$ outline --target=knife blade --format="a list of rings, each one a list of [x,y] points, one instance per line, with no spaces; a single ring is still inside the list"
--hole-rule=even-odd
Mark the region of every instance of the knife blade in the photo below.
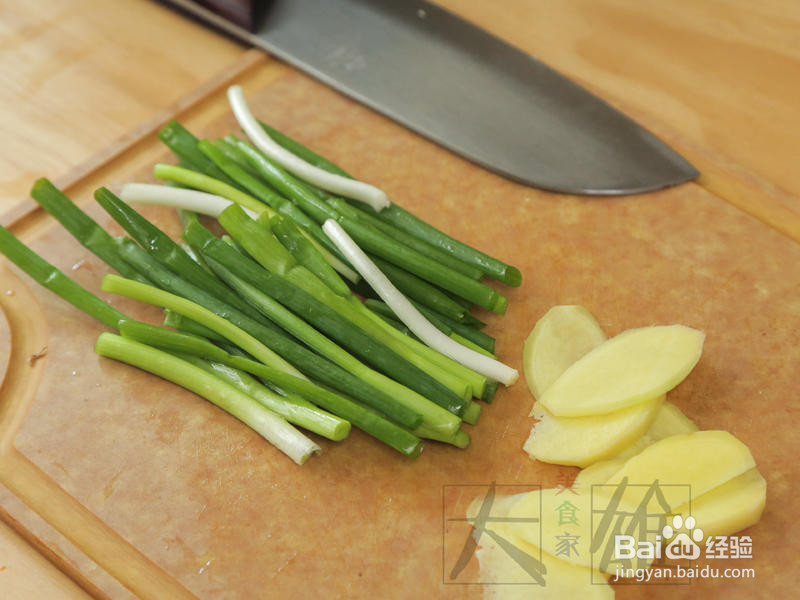
[[[267,5],[263,21],[252,34],[188,0],[168,0],[173,4],[250,44],[257,46],[425,137],[490,170],[517,181],[546,190],[576,194],[613,195],[647,192],[689,181],[700,175],[696,168],[656,136],[596,96],[528,54],[522,52],[480,28],[431,3],[417,0],[273,0]]]

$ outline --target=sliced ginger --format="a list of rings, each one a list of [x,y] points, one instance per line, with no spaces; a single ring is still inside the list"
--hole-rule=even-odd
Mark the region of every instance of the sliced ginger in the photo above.
[[[543,462],[584,467],[588,466],[598,461],[614,457],[642,438],[659,412],[663,401],[662,397],[607,414],[583,417],[554,417],[537,402],[532,412],[533,416],[539,420],[533,427],[524,448],[529,455]]]
[[[617,457],[612,459],[597,462],[588,467],[581,470],[575,478],[573,482],[572,487],[581,493],[588,492],[592,485],[601,484],[605,484],[611,476],[618,472],[625,465],[626,459]]]
[[[607,340],[606,335],[590,312],[586,308],[576,305],[562,305],[551,308],[537,323],[525,342],[523,352],[523,369],[527,384],[534,397],[539,399],[544,392],[568,367],[597,346]]]
[[[658,496],[651,497],[647,512],[693,516],[705,535],[731,535],[759,521],[765,503],[766,485],[748,448],[727,431],[702,431],[674,405],[664,400],[663,394],[683,380],[699,360],[704,340],[703,332],[679,325],[628,330],[609,341],[589,312],[579,306],[558,306],[550,310],[538,323],[526,341],[524,355],[525,377],[537,401],[530,414],[538,419],[524,448],[529,454],[542,461],[587,467],[577,475],[571,489],[578,495],[564,494],[564,489],[536,491],[510,499],[502,508],[509,516],[518,519],[541,508],[542,525],[532,525],[519,521],[498,526],[511,538],[535,551],[537,546],[557,564],[592,573],[589,567],[602,561],[592,559],[588,542],[593,536],[587,523],[572,526],[581,532],[572,557],[557,557],[557,505],[568,499],[585,516],[592,511],[593,494],[619,501],[624,510],[633,510],[644,486],[659,482]],[[572,591],[562,597],[584,597],[583,593]],[[624,492],[614,497],[614,491],[629,485]]]
[[[756,523],[760,520],[766,501],[766,482],[757,468],[751,468],[740,475],[698,497],[692,499],[690,511],[689,503],[676,508],[674,512],[685,517],[691,514],[703,531],[706,538],[710,536],[731,535]]]
[[[683,380],[699,360],[704,340],[704,333],[681,325],[647,327],[628,330],[596,347],[566,369],[557,380],[545,390],[540,399],[543,406],[555,416],[564,417],[586,416],[613,412],[663,395]]]
[[[641,453],[627,460],[623,467],[607,480],[607,484],[617,484],[626,478],[629,484],[648,485],[657,480],[669,506],[674,509],[686,502],[687,490],[682,485],[691,485],[691,497],[696,498],[755,467],[755,462],[747,446],[725,431],[698,431],[692,433],[665,438],[644,449]]]
[[[585,467],[595,462],[613,457],[633,446],[643,437],[654,418],[659,414],[663,398],[656,398],[633,406],[606,414],[583,417],[555,417],[539,402],[535,403],[530,414],[539,420],[534,426],[524,448],[532,457],[545,462]],[[527,383],[533,394],[539,397],[577,360],[608,339],[593,316],[584,307],[573,305],[552,307],[537,323],[525,343],[524,352],[524,368]]]
[[[657,413],[648,430],[637,440],[618,454],[617,458],[629,458],[639,453],[647,447],[660,440],[675,435],[680,435],[693,432],[699,429],[693,421],[684,415],[678,407],[669,402],[664,402]]]

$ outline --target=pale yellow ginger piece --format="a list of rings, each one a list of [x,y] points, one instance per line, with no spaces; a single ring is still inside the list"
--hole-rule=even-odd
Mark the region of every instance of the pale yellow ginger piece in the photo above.
[[[531,457],[544,462],[583,467],[588,466],[598,461],[614,457],[632,444],[645,433],[658,413],[663,401],[663,396],[617,411],[606,414],[581,417],[554,417],[538,402],[534,404],[533,416],[539,420],[535,423],[523,448]]]
[[[586,308],[576,305],[560,305],[552,308],[538,321],[524,343],[523,354],[523,368],[526,381],[531,392],[537,400],[549,386],[571,365],[598,345],[606,341],[607,337],[593,316]]]
[[[587,466],[597,461],[612,457],[641,437],[654,417],[661,402],[660,398],[605,415],[559,418],[552,415],[537,401],[530,414],[539,420],[533,427],[524,449],[533,458],[550,463],[581,466]],[[572,364],[592,349],[605,341],[607,337],[589,311],[577,304],[552,307],[538,322],[526,341],[523,360],[527,382],[533,394],[537,397]]]
[[[676,435],[691,433],[699,430],[698,426],[690,419],[675,405],[669,402],[665,402],[662,406],[647,433],[653,440],[653,442]]]
[[[649,485],[658,480],[663,495],[669,507],[676,508],[686,502],[687,492],[685,485],[691,485],[691,497],[696,498],[755,467],[753,456],[747,446],[725,431],[712,430],[672,436],[659,441],[646,448],[639,454],[627,460],[623,467],[608,479],[607,484],[616,484],[624,480],[633,485]],[[632,488],[631,493],[635,494],[636,490]]]
[[[572,487],[580,493],[588,493],[592,485],[601,484],[605,484],[610,477],[620,470],[627,460],[618,457],[613,459],[599,461],[580,471],[573,481]]]
[[[694,517],[698,527],[704,532],[704,537],[732,535],[758,522],[764,509],[766,498],[766,481],[756,468],[751,468],[740,475],[692,500],[690,512],[688,503],[675,509],[675,514],[679,514],[684,518],[690,515]]]
[[[703,332],[681,325],[647,327],[628,330],[599,345],[567,368],[557,380],[546,389],[539,400],[548,411],[558,417],[574,417],[609,413],[661,396],[681,382],[699,361],[705,336]]]
[[[618,454],[616,458],[629,458],[639,453],[647,447],[660,440],[675,435],[680,435],[700,430],[695,423],[683,414],[679,408],[670,402],[664,402],[655,417],[648,430],[637,440]]]
[[[545,570],[541,575],[544,579],[544,585],[539,585],[531,574],[522,567],[507,550],[501,547],[485,531],[477,541],[480,547],[475,553],[480,565],[480,580],[488,584],[483,586],[484,598],[495,600],[561,600],[575,598],[591,600],[609,600],[614,598],[614,589],[607,584],[605,575],[589,568],[572,565],[560,560],[530,544],[517,534],[515,523],[493,521],[486,523],[485,528],[494,532],[519,551],[540,561]],[[508,517],[512,507],[528,494],[519,494],[512,496],[496,496],[489,515],[494,519]],[[477,498],[468,509],[468,517],[475,518],[483,498]]]

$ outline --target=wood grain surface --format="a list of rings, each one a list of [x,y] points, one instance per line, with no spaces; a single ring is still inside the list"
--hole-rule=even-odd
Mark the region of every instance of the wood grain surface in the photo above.
[[[768,0],[756,3],[739,0],[677,0],[667,3],[657,0],[569,0],[561,2],[512,0],[499,4],[472,0],[442,0],[438,3],[464,16],[578,81],[655,132],[696,164],[703,174],[700,185],[796,239],[800,239],[800,180],[797,176],[797,165],[800,160],[800,112],[797,108],[800,89],[800,4],[785,0]]]
[[[38,0],[34,2],[0,0],[0,81],[0,127],[2,146],[0,165],[0,213],[5,213],[28,195],[32,181],[44,174],[54,179],[75,168],[201,84],[218,71],[237,60],[244,50],[240,45],[213,34],[154,2],[130,0]]]
[[[800,247],[792,240],[797,191],[788,176],[792,147],[789,109],[797,80],[770,75],[772,102],[781,118],[765,119],[751,156],[734,141],[749,133],[732,115],[755,115],[766,104],[755,68],[745,70],[737,93],[724,95],[734,71],[717,63],[743,60],[749,44],[770,49],[792,73],[798,59],[786,29],[796,18],[788,4],[671,4],[575,1],[556,3],[507,0],[490,11],[483,3],[467,1],[451,7],[591,86],[673,143],[706,161],[712,173],[699,182],[647,196],[599,200],[549,194],[504,181],[446,152],[309,79],[271,61],[250,55],[226,68],[204,92],[165,90],[135,123],[140,135],[129,135],[133,121],[118,125],[128,141],[103,152],[115,136],[86,138],[80,160],[70,154],[48,174],[71,182],[66,191],[112,231],[118,231],[90,200],[94,187],[150,178],[151,164],[167,155],[149,131],[171,110],[200,134],[212,136],[235,129],[219,87],[229,79],[241,82],[259,114],[356,174],[385,188],[395,200],[451,233],[521,267],[525,284],[508,293],[510,308],[505,318],[484,314],[501,359],[519,367],[522,342],[535,321],[553,304],[579,303],[588,307],[610,334],[639,325],[679,322],[706,330],[708,344],[697,370],[669,397],[704,429],[727,429],[748,444],[768,482],[768,503],[762,523],[747,532],[754,540],[755,581],[700,581],[684,587],[618,587],[619,598],[791,596],[798,577],[793,557],[800,551],[800,529],[790,518],[797,505],[791,492],[800,470],[791,457],[799,439],[792,420],[800,356]],[[482,597],[479,587],[443,584],[443,551],[455,538],[443,538],[443,485],[534,482],[548,487],[575,470],[534,463],[520,450],[528,432],[531,398],[522,382],[501,394],[485,412],[466,452],[430,444],[416,464],[404,460],[357,432],[341,445],[323,442],[324,454],[299,469],[246,428],[189,393],[90,352],[101,326],[30,283],[49,329],[48,356],[41,361],[42,380],[15,444],[20,454],[170,576],[201,598],[296,598],[314,594],[352,598]],[[41,213],[15,213],[31,180],[0,211],[15,215],[14,229],[44,255],[95,292],[106,268]],[[3,488],[0,504],[72,571],[112,598],[132,597],[114,578]],[[718,38],[731,42],[727,54],[714,54],[706,75],[721,91],[695,101],[696,55],[709,52]],[[0,592],[23,589],[15,578],[46,577],[49,567],[29,560],[0,572]],[[610,46],[628,45],[671,66],[614,74],[626,64]],[[151,11],[169,24],[174,17],[145,2],[123,2],[116,17]],[[157,322],[158,312],[118,298],[113,303],[133,316]],[[179,225],[170,211],[147,209],[146,214],[175,235]],[[218,38],[186,24],[201,52]],[[97,168],[79,168],[91,153],[110,159]],[[127,95],[123,82],[116,80],[114,94]],[[669,52],[670,39],[680,40],[681,51]],[[22,110],[14,127],[34,117]],[[715,19],[728,25],[719,32],[710,26]],[[16,154],[4,140],[3,156]],[[8,356],[7,329],[1,350]],[[478,573],[473,559],[466,575]],[[0,120],[16,120],[5,110]]]

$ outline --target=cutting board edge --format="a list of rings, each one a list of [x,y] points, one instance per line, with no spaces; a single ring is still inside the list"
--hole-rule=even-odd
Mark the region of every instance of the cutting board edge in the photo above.
[[[0,296],[0,304],[11,331],[11,348],[6,376],[0,388],[0,481],[21,501],[127,588],[143,598],[195,598],[192,594],[99,519],[14,447],[13,442],[33,401],[47,361],[45,353],[41,360],[32,358],[46,350],[48,336],[46,318],[27,285],[10,270],[7,259],[0,262],[0,287],[15,292]],[[270,60],[261,50],[252,49],[243,52],[239,59],[166,109],[128,133],[54,182],[64,193],[76,188],[106,166],[122,159],[142,144],[148,143],[159,129],[170,120],[193,109],[253,68]],[[105,600],[109,597],[61,555],[49,547],[1,506],[0,518],[57,569],[62,572],[92,597]],[[28,237],[49,215],[28,197],[1,216],[0,221],[18,237]],[[276,78],[288,69],[277,63],[272,63]],[[121,562],[117,556],[127,556]]]

